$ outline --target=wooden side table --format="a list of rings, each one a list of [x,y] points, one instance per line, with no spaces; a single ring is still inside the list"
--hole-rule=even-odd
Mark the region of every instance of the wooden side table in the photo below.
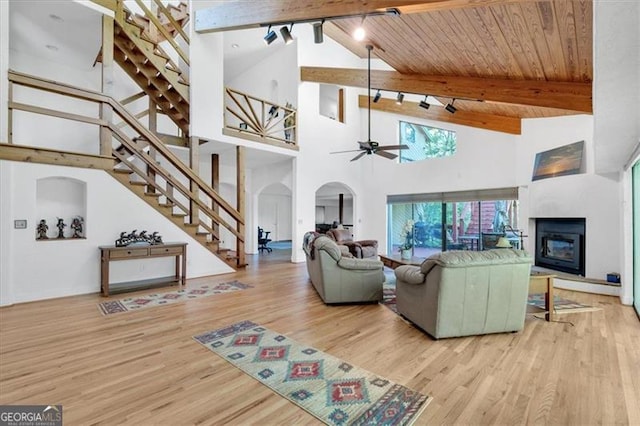
[[[549,274],[532,273],[530,276],[529,294],[536,294],[545,293],[545,319],[550,322],[553,318],[554,310],[554,281],[555,275]]]
[[[120,292],[125,291],[131,291],[166,284],[177,283],[181,285],[186,285],[186,266],[187,262],[186,253],[186,249],[187,243],[179,242],[145,246],[137,246],[133,245],[125,247],[107,246],[98,247],[101,251],[101,288],[103,296],[109,296],[110,289],[109,278],[109,268],[110,262],[116,261],[165,257],[175,257],[175,276],[127,282],[114,285],[116,291]]]
[[[400,266],[405,265],[413,265],[420,266],[425,259],[426,258],[418,257],[413,257],[410,259],[402,259],[400,255],[379,255],[380,259],[387,268],[395,269]]]

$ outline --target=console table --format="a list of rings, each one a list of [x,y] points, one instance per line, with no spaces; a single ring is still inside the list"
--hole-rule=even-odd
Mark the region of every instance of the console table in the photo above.
[[[187,243],[177,242],[156,245],[142,246],[137,246],[133,245],[124,247],[108,246],[100,246],[101,254],[101,290],[103,296],[109,296],[110,291],[109,276],[109,266],[112,261],[135,260],[165,257],[175,257],[175,276],[166,277],[118,283],[111,286],[113,292],[131,291],[166,284],[177,283],[181,285],[186,285],[186,265],[187,261],[186,252]]]

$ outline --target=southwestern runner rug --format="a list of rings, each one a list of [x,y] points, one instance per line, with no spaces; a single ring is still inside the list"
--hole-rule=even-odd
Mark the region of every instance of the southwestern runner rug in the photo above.
[[[157,293],[103,302],[98,305],[100,312],[104,315],[133,311],[150,307],[161,306],[186,300],[211,296],[216,294],[225,293],[252,288],[252,286],[236,281],[209,285],[203,285],[192,288],[186,288],[167,292]]]
[[[250,321],[244,321],[196,336],[194,339],[236,367],[311,414],[328,425],[411,425],[431,401],[431,397],[424,395],[313,348],[295,341]]]

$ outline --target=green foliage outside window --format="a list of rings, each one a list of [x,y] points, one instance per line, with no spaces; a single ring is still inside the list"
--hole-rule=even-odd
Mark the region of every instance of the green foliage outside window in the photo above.
[[[400,150],[400,162],[411,162],[423,160],[429,158],[439,158],[453,155],[456,151],[456,132],[412,123],[400,121],[400,143],[408,145],[410,149]]]

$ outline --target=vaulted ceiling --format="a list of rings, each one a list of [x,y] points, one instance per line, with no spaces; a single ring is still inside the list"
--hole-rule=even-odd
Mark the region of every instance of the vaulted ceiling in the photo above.
[[[227,1],[196,15],[196,31],[203,32],[253,27],[271,23],[280,24],[329,18],[324,25],[325,33],[361,57],[366,57],[366,43],[374,46],[373,53],[397,71],[377,71],[372,77],[372,87],[384,90],[433,95],[444,104],[454,99],[459,112],[474,114],[482,121],[491,121],[492,117],[533,118],[592,112],[593,47],[592,0],[437,0],[427,1],[379,0],[375,2],[360,0],[335,1],[329,0],[261,0],[260,7],[248,6],[249,1]],[[361,70],[336,70],[311,68],[302,70],[302,80],[366,87],[366,74]],[[367,16],[364,21],[360,15],[396,7],[400,15]],[[350,35],[362,22],[368,36],[361,42],[356,42]],[[454,121],[457,114],[441,115],[447,121]]]

